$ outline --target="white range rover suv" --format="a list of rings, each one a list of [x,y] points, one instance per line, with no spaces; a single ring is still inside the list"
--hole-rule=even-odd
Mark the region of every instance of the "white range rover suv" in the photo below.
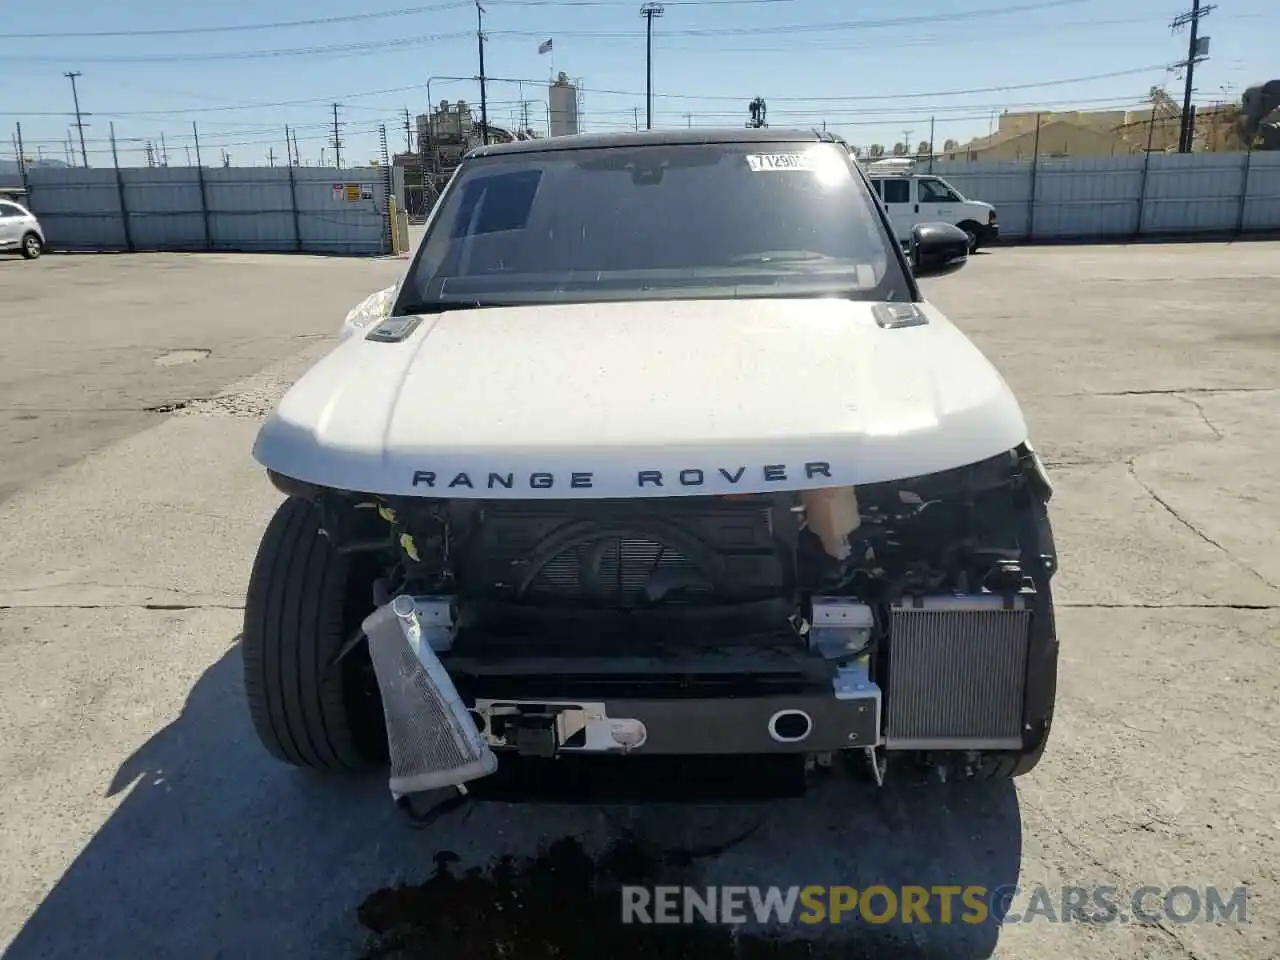
[[[266,531],[251,575],[242,641],[248,703],[259,737],[273,755],[293,765],[344,770],[387,761],[397,801],[443,787],[476,793],[511,769],[565,761],[609,776],[649,758],[744,758],[805,776],[849,761],[879,782],[893,768],[921,768],[948,777],[1016,777],[1037,764],[1050,733],[1058,652],[1050,588],[1057,561],[1046,506],[1052,491],[1009,387],[980,351],[922,295],[916,278],[950,273],[967,263],[967,237],[952,225],[918,224],[904,253],[863,171],[837,142],[818,132],[742,129],[575,136],[483,147],[468,154],[432,212],[419,248],[384,309],[348,334],[290,389],[261,429],[253,453],[285,498]]]

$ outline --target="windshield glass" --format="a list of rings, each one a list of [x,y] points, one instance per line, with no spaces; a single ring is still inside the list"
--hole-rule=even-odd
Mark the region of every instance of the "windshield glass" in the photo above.
[[[396,312],[423,312],[447,306],[690,298],[834,296],[871,300],[910,300],[910,286],[885,237],[871,196],[842,147],[827,143],[730,143],[722,144],[626,146],[499,155],[465,162],[444,197],[411,269]]]

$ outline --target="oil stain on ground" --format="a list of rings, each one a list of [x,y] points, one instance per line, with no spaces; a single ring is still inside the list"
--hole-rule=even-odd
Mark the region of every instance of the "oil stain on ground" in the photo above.
[[[619,887],[624,884],[697,886],[690,875],[691,858],[676,851],[654,852],[632,839],[617,842],[593,859],[575,838],[565,837],[528,859],[502,858],[489,867],[455,871],[456,854],[438,853],[434,874],[422,885],[382,889],[370,895],[358,909],[358,921],[371,932],[372,945],[361,960],[552,960],[668,960],[682,957],[701,960],[810,960],[911,955],[909,943],[873,950],[845,940],[837,943],[735,934],[727,925],[623,925]]]

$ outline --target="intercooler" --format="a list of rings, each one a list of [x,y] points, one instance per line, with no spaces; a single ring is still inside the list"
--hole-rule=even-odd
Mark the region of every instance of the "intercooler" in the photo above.
[[[1021,748],[1026,667],[1032,616],[1025,597],[979,596],[913,597],[895,604],[890,615],[886,725],[886,748],[907,750],[996,750]]]

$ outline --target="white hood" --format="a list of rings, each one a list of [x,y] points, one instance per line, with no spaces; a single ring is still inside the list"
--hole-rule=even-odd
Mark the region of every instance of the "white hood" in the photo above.
[[[931,473],[995,456],[1025,440],[1024,418],[1005,382],[974,345],[935,308],[922,303],[928,324],[894,329],[878,326],[870,303],[796,298],[792,300],[651,301],[460,310],[430,316],[402,343],[373,342],[356,335],[342,342],[296,383],[261,429],[253,454],[262,465],[287,476],[339,489],[386,494],[510,499],[630,497],[766,492],[862,484]]]

